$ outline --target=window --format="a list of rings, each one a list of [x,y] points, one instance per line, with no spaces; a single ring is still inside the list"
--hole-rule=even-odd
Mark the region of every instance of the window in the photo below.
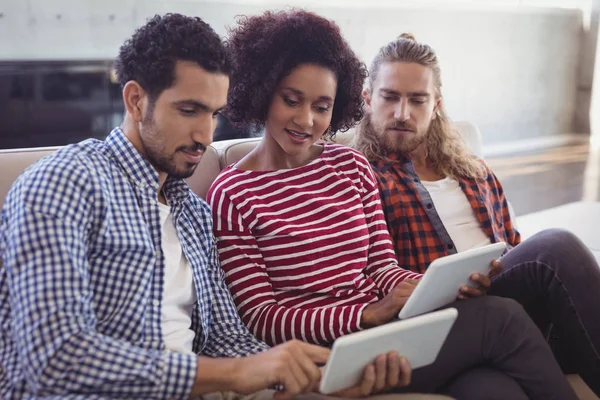
[[[110,79],[111,63],[103,61],[62,61],[58,62],[30,61],[22,62],[13,61],[0,63],[0,148],[40,147],[63,145],[80,141],[89,137],[104,138],[112,128],[122,120],[124,106],[121,98],[119,85]]]
[[[52,62],[29,61],[25,62],[0,62],[0,149],[31,147],[59,146],[77,142],[91,137],[103,140],[113,128],[122,122],[124,110],[121,87],[117,82],[111,61],[94,61],[86,62],[74,61]],[[219,116],[219,122],[214,135],[214,141],[255,136],[262,134],[249,129],[240,129],[234,126],[223,116]]]
[[[33,77],[29,75],[14,75],[10,81],[10,89],[9,98],[12,99],[25,100],[29,100],[33,99],[33,85],[34,87]]]
[[[43,75],[42,82],[42,95],[44,101],[89,101],[95,99],[102,99],[102,97],[108,95],[107,86],[107,79],[105,71],[95,71],[97,72],[78,73],[54,72]]]

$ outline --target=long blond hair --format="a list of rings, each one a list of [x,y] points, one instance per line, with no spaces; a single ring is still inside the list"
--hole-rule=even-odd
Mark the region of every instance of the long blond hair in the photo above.
[[[485,170],[479,160],[472,153],[458,131],[453,126],[448,117],[443,101],[441,90],[442,85],[440,67],[435,52],[430,46],[417,42],[413,35],[404,33],[397,39],[380,48],[371,65],[369,77],[369,90],[372,94],[373,84],[377,78],[382,64],[388,62],[410,62],[419,64],[432,70],[434,78],[436,100],[440,101],[436,116],[432,121],[426,136],[426,146],[427,158],[431,165],[438,173],[455,178],[462,177],[481,178],[485,176]],[[360,151],[371,161],[386,159],[386,151],[372,126],[369,115],[365,115],[365,117],[359,126],[351,144],[356,149]]]

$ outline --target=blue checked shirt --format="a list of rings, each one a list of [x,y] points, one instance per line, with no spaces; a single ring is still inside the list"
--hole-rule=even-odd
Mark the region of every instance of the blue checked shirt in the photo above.
[[[194,382],[197,366],[197,356],[166,351],[161,332],[161,306],[165,265],[161,247],[161,234],[157,198],[158,174],[117,127],[105,141],[89,140],[64,148],[25,171],[16,181],[7,197],[0,221],[0,255],[3,263],[0,267],[0,395],[1,399],[40,398],[105,398],[156,399],[187,398]],[[212,219],[208,205],[193,194],[184,181],[168,178],[164,186],[182,248],[192,267],[198,302],[192,316],[192,328],[196,333],[193,348],[195,353],[213,357],[238,357],[260,352],[268,347],[252,336],[241,322],[224,281],[212,232]]]

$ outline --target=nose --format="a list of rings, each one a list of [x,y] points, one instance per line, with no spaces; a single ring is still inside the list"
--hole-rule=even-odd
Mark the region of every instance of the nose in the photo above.
[[[408,99],[402,99],[402,100],[398,102],[394,111],[394,118],[401,121],[406,121],[410,119],[410,106],[408,102]]]
[[[211,113],[200,117],[194,127],[192,134],[192,138],[195,143],[200,143],[206,147],[213,142],[213,135],[218,123],[218,118],[213,118]]]
[[[298,126],[304,131],[306,131],[313,127],[314,123],[314,118],[312,110],[309,104],[305,106],[299,107],[296,111],[293,117],[293,122]]]

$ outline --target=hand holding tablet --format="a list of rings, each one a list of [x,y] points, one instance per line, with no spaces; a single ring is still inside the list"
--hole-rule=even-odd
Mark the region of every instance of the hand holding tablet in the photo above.
[[[430,364],[435,360],[448,334],[458,315],[457,309],[450,308],[406,320],[394,322],[344,336],[335,341],[320,384],[320,393],[329,394],[357,385],[362,379],[365,367],[379,355],[395,351],[406,358],[413,369]]]
[[[406,357],[414,369],[433,363],[458,315],[454,308],[431,312],[456,300],[460,287],[464,285],[475,286],[470,277],[475,273],[488,276],[491,268],[491,262],[499,258],[506,248],[506,244],[502,242],[437,259],[431,264],[418,285],[407,291],[408,298],[397,316],[405,320],[381,325],[374,328],[341,337],[335,341],[320,384],[320,391],[325,394],[330,394],[355,385],[362,380],[365,367],[379,355],[395,351],[400,355]]]
[[[492,244],[440,258],[433,261],[409,298],[398,314],[399,319],[405,319],[432,311],[452,302],[456,299],[461,286],[474,286],[470,278],[474,273],[488,275],[491,268],[491,262],[499,258],[506,249],[506,244],[502,242]]]

